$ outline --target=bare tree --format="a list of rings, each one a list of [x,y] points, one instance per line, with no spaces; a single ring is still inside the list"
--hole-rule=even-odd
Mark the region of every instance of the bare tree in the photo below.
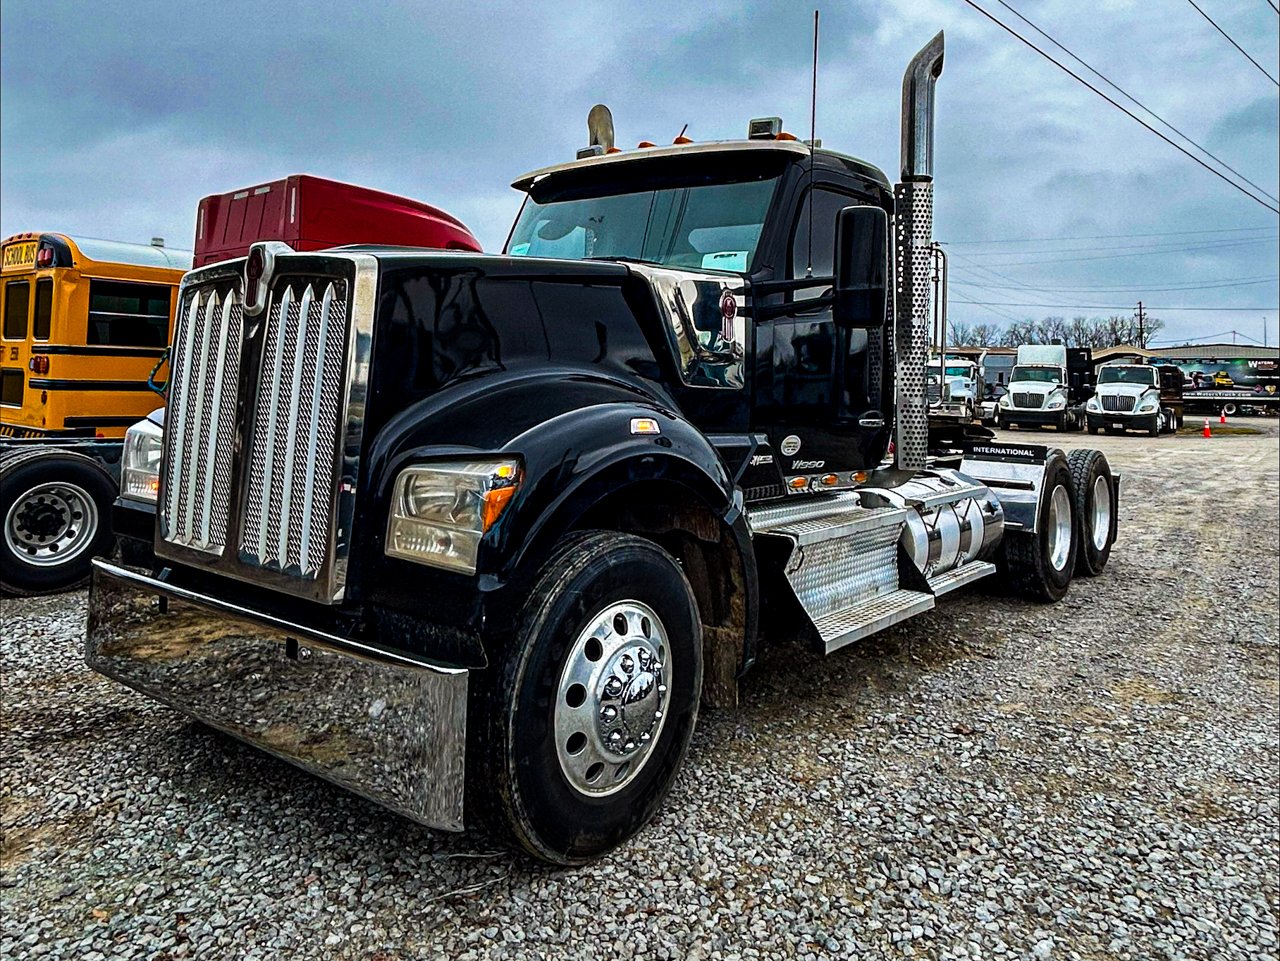
[[[971,338],[973,345],[983,347],[996,346],[1000,336],[1000,328],[992,323],[984,322],[973,325]]]
[[[971,325],[961,322],[956,322],[948,324],[948,334],[947,338],[952,346],[967,346],[972,344],[972,329]]]

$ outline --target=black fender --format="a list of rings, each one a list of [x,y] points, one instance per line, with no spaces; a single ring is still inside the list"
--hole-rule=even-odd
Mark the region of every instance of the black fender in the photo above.
[[[545,368],[522,376],[512,372],[472,379],[399,413],[370,445],[354,542],[363,548],[360,564],[352,564],[349,588],[367,603],[424,617],[479,633],[483,628],[488,598],[500,591],[603,499],[631,487],[657,483],[675,486],[706,506],[729,529],[744,572],[750,646],[754,640],[757,580],[741,494],[709,439],[676,411],[668,398],[645,390],[644,383],[570,369],[548,372]],[[437,460],[504,455],[518,457],[523,468],[519,489],[500,519],[483,538],[474,577],[385,556],[386,527],[394,481],[405,466]],[[645,417],[658,422],[659,434],[632,434],[632,420]]]

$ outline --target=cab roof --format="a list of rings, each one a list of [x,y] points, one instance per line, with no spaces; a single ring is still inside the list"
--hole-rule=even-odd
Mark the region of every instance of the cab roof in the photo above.
[[[512,182],[512,187],[526,193],[534,183],[546,177],[566,173],[642,162],[650,160],[695,155],[721,154],[782,153],[803,157],[810,155],[810,148],[806,143],[792,140],[729,140],[649,147],[594,156],[544,167],[522,175]],[[878,184],[886,190],[891,190],[890,182],[881,170],[868,162],[830,150],[819,148],[813,152],[816,165],[850,170]]]

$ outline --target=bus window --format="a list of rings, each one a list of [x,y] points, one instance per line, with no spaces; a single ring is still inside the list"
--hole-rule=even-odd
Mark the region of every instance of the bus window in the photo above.
[[[0,406],[22,407],[24,389],[24,379],[23,370],[7,368],[0,371]]]
[[[46,341],[50,338],[53,299],[53,281],[49,277],[37,281],[34,318],[33,325],[33,339]]]
[[[5,297],[3,323],[3,338],[20,340],[26,338],[30,296],[30,286],[28,281],[11,281],[5,285]]]
[[[91,280],[87,344],[165,348],[168,338],[170,287],[160,285],[99,280]]]

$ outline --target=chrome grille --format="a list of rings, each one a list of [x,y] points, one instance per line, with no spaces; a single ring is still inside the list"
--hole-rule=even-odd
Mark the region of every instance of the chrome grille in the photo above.
[[[294,280],[275,293],[267,319],[249,447],[249,468],[239,549],[242,562],[312,579],[324,568],[334,510],[335,456],[342,411],[343,370],[348,327],[345,283],[335,280]]]
[[[225,547],[230,509],[232,456],[242,337],[242,297],[235,281],[193,290],[183,299],[174,338],[171,381],[168,405],[171,415],[167,428],[167,449],[164,467],[164,501],[161,513],[163,539],[194,550],[220,555]]]
[[[1016,408],[1027,409],[1037,409],[1042,408],[1044,401],[1044,395],[1036,392],[1013,392],[1013,403]]]
[[[1103,395],[1101,399],[1102,401],[1102,406],[1105,411],[1122,412],[1133,411],[1135,404],[1135,397],[1127,395]]]

